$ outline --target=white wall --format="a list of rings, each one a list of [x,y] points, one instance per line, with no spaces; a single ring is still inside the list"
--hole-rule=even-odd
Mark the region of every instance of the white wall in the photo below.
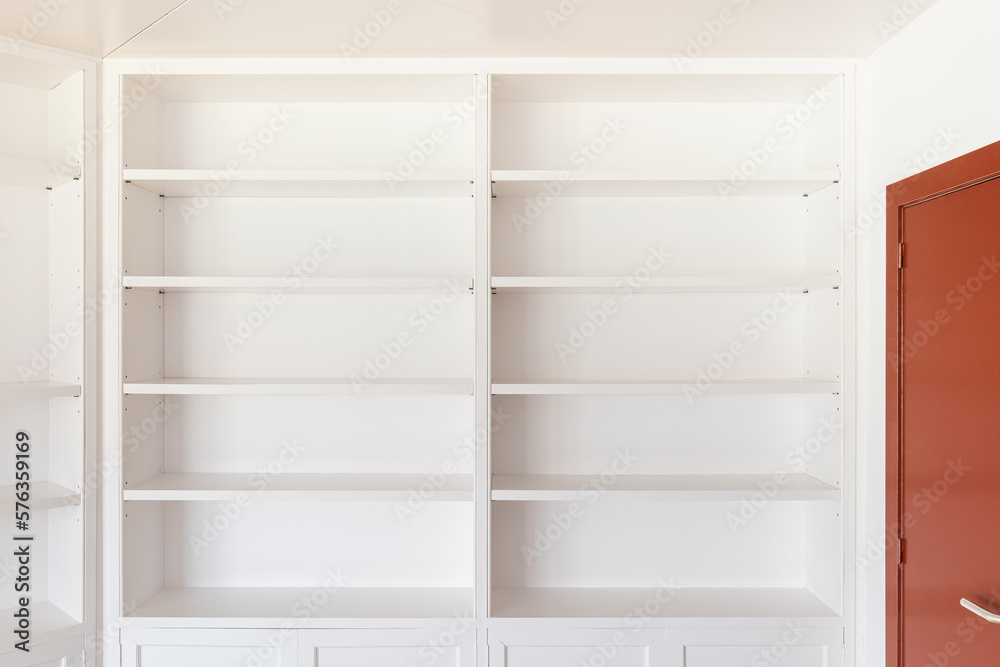
[[[1000,22],[1000,4],[994,0],[941,0],[897,33],[869,59],[861,74],[868,84],[867,109],[862,107],[862,128],[859,147],[862,158],[858,207],[871,206],[873,224],[859,234],[860,303],[859,308],[861,406],[861,512],[864,534],[860,548],[870,552],[862,564],[864,581],[865,642],[862,666],[873,667],[884,665],[884,560],[878,537],[884,533],[884,384],[885,232],[884,201],[885,185],[1000,140],[1000,44],[996,37],[996,27]],[[869,220],[861,214],[858,225],[863,231]]]

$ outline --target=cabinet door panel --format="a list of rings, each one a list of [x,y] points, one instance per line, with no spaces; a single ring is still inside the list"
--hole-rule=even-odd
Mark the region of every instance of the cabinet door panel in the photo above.
[[[474,667],[475,656],[476,630],[455,623],[451,627],[421,630],[304,630],[299,633],[298,667],[410,667],[414,665],[433,665],[437,667]]]
[[[697,629],[668,631],[667,640],[673,659],[672,663],[682,667],[843,667],[843,634],[841,629],[819,628],[804,628],[792,623],[784,628],[744,629]]]
[[[296,644],[296,634],[294,630],[158,629],[141,629],[122,631],[122,667],[215,667],[233,665],[252,665],[256,667],[293,667]]]
[[[665,667],[664,631],[648,630],[637,632],[630,630],[519,630],[515,631],[493,631],[489,636],[491,667]]]

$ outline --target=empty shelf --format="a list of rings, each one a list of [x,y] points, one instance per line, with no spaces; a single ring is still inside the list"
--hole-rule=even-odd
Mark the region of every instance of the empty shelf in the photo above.
[[[67,397],[79,397],[81,393],[81,386],[77,385],[54,382],[25,382],[21,383],[0,383],[0,401],[58,398]]]
[[[609,380],[565,381],[493,381],[492,394],[535,395],[634,395],[687,394],[697,387],[697,379],[664,381],[654,380],[624,381]],[[840,382],[804,378],[798,379],[735,380],[718,381],[698,394],[811,394],[815,393],[828,394],[840,393]]]
[[[665,619],[686,618],[751,618],[811,617],[820,618],[837,617],[837,613],[806,588],[687,588],[665,589],[549,588],[500,589],[491,591],[492,617],[499,618],[607,619],[618,623],[651,599],[668,600],[660,605],[655,618]]]
[[[471,197],[474,192],[472,171],[418,172],[405,179],[393,179],[390,171],[273,170],[243,171],[237,174],[228,174],[219,170],[161,169],[124,169],[123,180],[159,195],[170,197],[427,197]]]
[[[273,627],[289,622],[306,626],[325,625],[324,621],[342,619],[346,624],[367,620],[377,620],[390,625],[400,621],[427,619],[444,619],[449,623],[457,616],[467,617],[474,612],[474,597],[472,588],[364,588],[338,587],[338,582],[332,579],[324,584],[307,588],[168,588],[160,591],[142,603],[128,618],[131,625],[168,625],[171,618],[181,623],[196,623],[200,625],[239,626],[239,619],[248,619],[252,623]],[[293,618],[293,611],[302,605],[303,600],[315,600],[315,593],[324,585],[328,587],[329,602],[310,613],[308,618]]]
[[[775,474],[753,475],[621,475],[601,492],[601,499],[609,501],[720,501],[741,500],[762,489],[765,484],[776,484]],[[496,501],[565,501],[580,500],[584,490],[595,476],[591,475],[494,475],[492,489],[492,499]],[[786,474],[773,496],[773,500],[840,500],[840,490],[806,474]]]
[[[41,161],[0,158],[0,185],[41,189],[51,189],[72,181],[81,178],[81,170],[79,166],[56,165]]]
[[[747,276],[713,277],[652,277],[636,289],[636,293],[699,293],[768,292],[786,291],[805,292],[813,289],[840,288],[840,276],[751,277]],[[621,278],[587,277],[494,277],[492,281],[492,288],[498,292],[613,292],[625,284]]]
[[[551,195],[552,183],[558,183],[561,187],[560,196],[590,197],[693,197],[760,196],[777,197],[809,195],[840,181],[840,170],[790,171],[773,173],[754,177],[738,185],[731,183],[732,171],[611,171],[599,170],[576,172],[553,170],[494,170],[492,174],[494,194],[499,197],[533,197],[544,194]]]
[[[31,483],[31,498],[28,504],[33,512],[37,512],[66,507],[77,506],[81,504],[82,500],[80,493],[47,481],[36,482]],[[13,514],[15,509],[15,487],[13,485],[0,487],[0,516],[7,516]]]
[[[252,486],[250,481],[251,474],[199,473],[165,473],[125,489],[123,495],[125,501],[219,501],[232,500],[242,495],[258,500],[277,501],[406,501],[418,487],[428,482],[428,478],[420,474],[341,474],[289,473],[277,476],[262,489],[263,480]],[[458,501],[471,502],[473,498],[473,479],[471,474],[457,474],[446,477],[443,484],[426,500],[433,501]]]
[[[278,395],[282,394],[303,395],[369,395],[374,394],[473,395],[473,381],[457,379],[404,379],[371,381],[347,379],[225,379],[170,378],[166,379],[124,383],[124,394],[165,395]]]
[[[296,284],[281,278],[148,276],[125,276],[122,285],[127,289],[154,290],[164,292],[251,293],[268,293],[274,291],[297,293],[361,294],[368,293],[435,293],[444,290],[472,291],[473,283],[472,278],[306,278]]]

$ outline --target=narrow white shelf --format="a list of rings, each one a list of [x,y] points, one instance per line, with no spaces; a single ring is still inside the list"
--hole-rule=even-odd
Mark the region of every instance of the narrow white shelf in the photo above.
[[[756,474],[752,475],[621,475],[600,496],[607,501],[739,501],[760,490],[766,484],[775,482],[775,474]],[[492,496],[493,501],[564,501],[581,500],[584,488],[593,475],[493,475]],[[840,500],[840,490],[806,474],[787,474],[772,499],[787,501],[818,500]]]
[[[616,380],[552,381],[493,381],[492,393],[496,395],[632,395],[685,394],[698,387],[696,379],[663,381],[650,380],[620,381]],[[835,394],[841,391],[841,382],[804,378],[800,379],[732,380],[719,380],[699,393],[706,394]]]
[[[469,278],[307,278],[296,284],[282,278],[145,276],[124,276],[123,283],[124,288],[168,292],[247,293],[263,293],[277,291],[300,293],[334,294],[403,293],[433,293],[448,289],[473,290],[473,280]]]
[[[557,183],[563,186],[559,196],[592,197],[701,197],[746,196],[783,197],[809,195],[838,182],[841,177],[840,170],[811,170],[774,172],[752,178],[740,185],[732,185],[732,170],[688,171],[619,171],[593,170],[578,172],[551,170],[493,170],[492,175],[494,194],[499,197],[534,197],[541,194],[551,194],[544,184]]]
[[[473,380],[469,379],[400,379],[371,381],[347,379],[214,379],[192,378],[168,378],[166,379],[124,383],[124,393],[134,395],[334,395],[372,394],[472,395],[474,390]]]
[[[81,386],[70,384],[54,382],[25,382],[21,383],[0,383],[0,401],[77,397],[81,396]]]
[[[32,512],[37,512],[66,507],[79,506],[82,501],[81,494],[77,492],[48,481],[36,482],[31,483],[31,488],[29,505]],[[8,516],[14,514],[16,498],[15,499],[16,489],[14,485],[0,487],[0,516]]]
[[[275,170],[243,171],[237,174],[225,174],[224,170],[170,169],[123,169],[123,179],[151,192],[168,197],[330,197],[472,197],[474,192],[474,175],[472,171],[419,171],[404,179],[394,179],[391,171]]]
[[[677,588],[673,597],[661,605],[654,618],[665,619],[694,618],[778,618],[786,617],[809,618],[837,618],[837,613],[806,588]],[[606,619],[617,623],[651,599],[664,599],[664,592],[656,589],[548,588],[500,589],[493,589],[491,597],[492,616],[496,618],[519,618]]]
[[[61,165],[58,169],[52,164],[42,161],[24,160],[0,157],[0,185],[40,189],[51,189],[81,178],[81,170],[79,166]]]
[[[412,492],[429,480],[422,474],[344,474],[290,473],[277,476],[263,489],[252,487],[249,482],[250,474],[197,473],[165,473],[133,486],[126,487],[122,496],[127,501],[223,501],[236,499],[240,495],[263,501],[405,501],[412,496]],[[444,482],[427,500],[473,502],[473,477],[470,473],[447,476]]]
[[[805,292],[818,289],[835,289],[840,287],[840,276],[827,276],[762,277],[746,276],[728,276],[696,277],[692,276],[670,277],[653,277],[643,284],[636,293],[704,293],[771,292],[786,291]],[[622,278],[610,277],[493,277],[492,288],[498,292],[580,292],[584,293],[603,292],[613,292],[624,284]]]
[[[310,613],[309,618],[293,617],[293,610],[301,606],[301,600],[316,600],[315,593],[321,587],[297,588],[165,588],[145,601],[127,618],[135,625],[170,625],[163,619],[176,619],[182,622],[211,626],[214,622],[240,624],[238,619],[249,619],[266,627],[278,627],[285,623],[299,624],[303,627],[319,625],[326,619],[343,619],[347,621],[379,620],[389,623],[414,619],[447,619],[448,623],[458,616],[468,617],[474,610],[473,588],[335,588],[337,582],[330,582],[328,602]]]
[[[84,624],[50,602],[41,602],[29,605],[31,620],[31,636],[30,645],[34,646],[78,636],[82,639],[85,631]],[[0,631],[5,639],[0,645],[0,654],[6,654],[16,650],[13,645],[14,641],[14,631],[16,624],[13,617],[14,609],[0,610]]]

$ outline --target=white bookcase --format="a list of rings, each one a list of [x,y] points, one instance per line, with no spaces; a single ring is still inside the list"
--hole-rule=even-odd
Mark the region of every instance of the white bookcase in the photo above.
[[[278,627],[290,618],[300,627],[350,627],[359,618],[378,627],[447,622],[456,614],[473,614],[474,560],[473,469],[471,455],[452,452],[474,431],[474,122],[447,123],[449,108],[473,94],[473,75],[211,76],[123,77],[125,99],[143,99],[123,121],[121,244],[122,415],[124,431],[145,435],[125,450],[122,474],[122,605],[130,626]],[[428,167],[411,175],[402,159]]]
[[[95,508],[97,480],[93,444],[96,439],[96,336],[97,304],[95,300],[96,234],[96,161],[85,141],[96,124],[96,63],[21,44],[0,43],[0,310],[5,314],[0,333],[0,436],[4,444],[0,461],[0,633],[0,663],[12,666],[84,665],[85,639],[93,633],[95,605]]]
[[[735,667],[782,644],[797,667],[852,665],[854,634],[854,438],[854,259],[844,231],[854,196],[854,66],[837,62],[700,62],[684,74],[662,61],[447,61],[405,62],[120,60],[109,64],[105,103],[122,106],[120,160],[108,156],[109,251],[120,264],[121,305],[105,322],[121,335],[109,368],[108,413],[121,421],[121,479],[106,497],[114,523],[106,572],[122,574],[114,593],[126,667],[182,661],[198,667],[269,647],[269,667],[424,663],[434,654],[449,665],[574,666],[612,645],[619,667]],[[786,627],[805,629],[789,641]]]

